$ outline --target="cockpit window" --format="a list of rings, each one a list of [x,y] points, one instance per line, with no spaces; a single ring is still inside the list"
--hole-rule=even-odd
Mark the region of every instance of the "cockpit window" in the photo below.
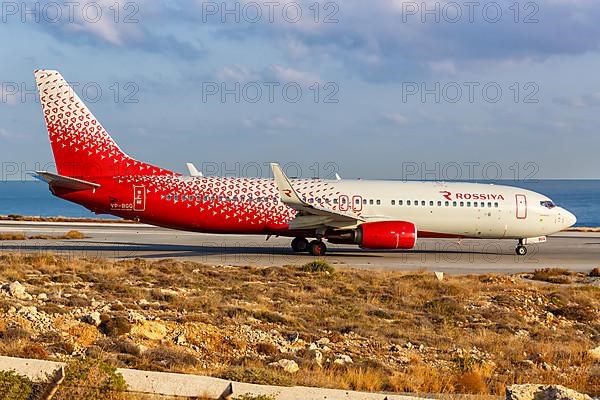
[[[551,209],[557,206],[551,201],[541,201],[540,204],[544,207],[549,208],[547,209]]]

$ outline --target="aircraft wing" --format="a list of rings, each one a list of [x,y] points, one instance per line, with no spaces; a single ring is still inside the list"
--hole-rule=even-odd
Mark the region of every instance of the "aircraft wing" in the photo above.
[[[290,181],[281,168],[278,163],[271,163],[271,166],[277,187],[279,191],[281,199],[284,204],[300,213],[290,224],[291,229],[310,229],[325,226],[340,229],[354,227],[365,220],[357,216],[324,208],[320,206],[307,203],[300,196],[292,186]]]
[[[68,189],[75,191],[92,190],[100,187],[102,185],[95,183],[86,181],[70,177],[60,175],[45,171],[36,171],[34,176],[39,179],[48,183],[52,187]]]

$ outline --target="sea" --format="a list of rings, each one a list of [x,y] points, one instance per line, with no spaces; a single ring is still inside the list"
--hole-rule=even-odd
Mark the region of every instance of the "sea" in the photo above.
[[[39,181],[2,181],[0,185],[0,215],[49,216],[100,218],[111,219],[115,217],[103,215],[97,216],[81,206],[56,198],[50,193],[46,184]],[[549,197],[557,204],[567,209],[576,215],[578,219],[576,226],[595,227],[600,227],[600,180],[523,180],[521,181],[486,181],[480,183],[492,183],[520,187],[542,193]]]

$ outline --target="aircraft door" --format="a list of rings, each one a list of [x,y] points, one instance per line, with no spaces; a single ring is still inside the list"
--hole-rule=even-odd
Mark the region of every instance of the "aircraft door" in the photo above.
[[[354,212],[358,212],[362,211],[362,197],[357,195],[356,195],[352,197],[352,209]]]
[[[516,218],[519,219],[526,219],[527,217],[527,200],[525,195],[521,194],[517,194],[516,196],[515,194],[516,200]]]

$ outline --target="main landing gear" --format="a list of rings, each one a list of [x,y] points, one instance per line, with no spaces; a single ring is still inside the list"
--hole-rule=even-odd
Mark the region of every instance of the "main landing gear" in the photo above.
[[[291,245],[293,251],[298,252],[307,252],[313,256],[322,256],[326,254],[327,249],[325,244],[320,240],[314,240],[309,243],[307,239],[303,237],[297,237],[292,240]]]
[[[520,256],[524,256],[527,254],[527,250],[526,246],[523,245],[523,241],[524,240],[520,239],[518,244],[515,249],[516,254]]]

